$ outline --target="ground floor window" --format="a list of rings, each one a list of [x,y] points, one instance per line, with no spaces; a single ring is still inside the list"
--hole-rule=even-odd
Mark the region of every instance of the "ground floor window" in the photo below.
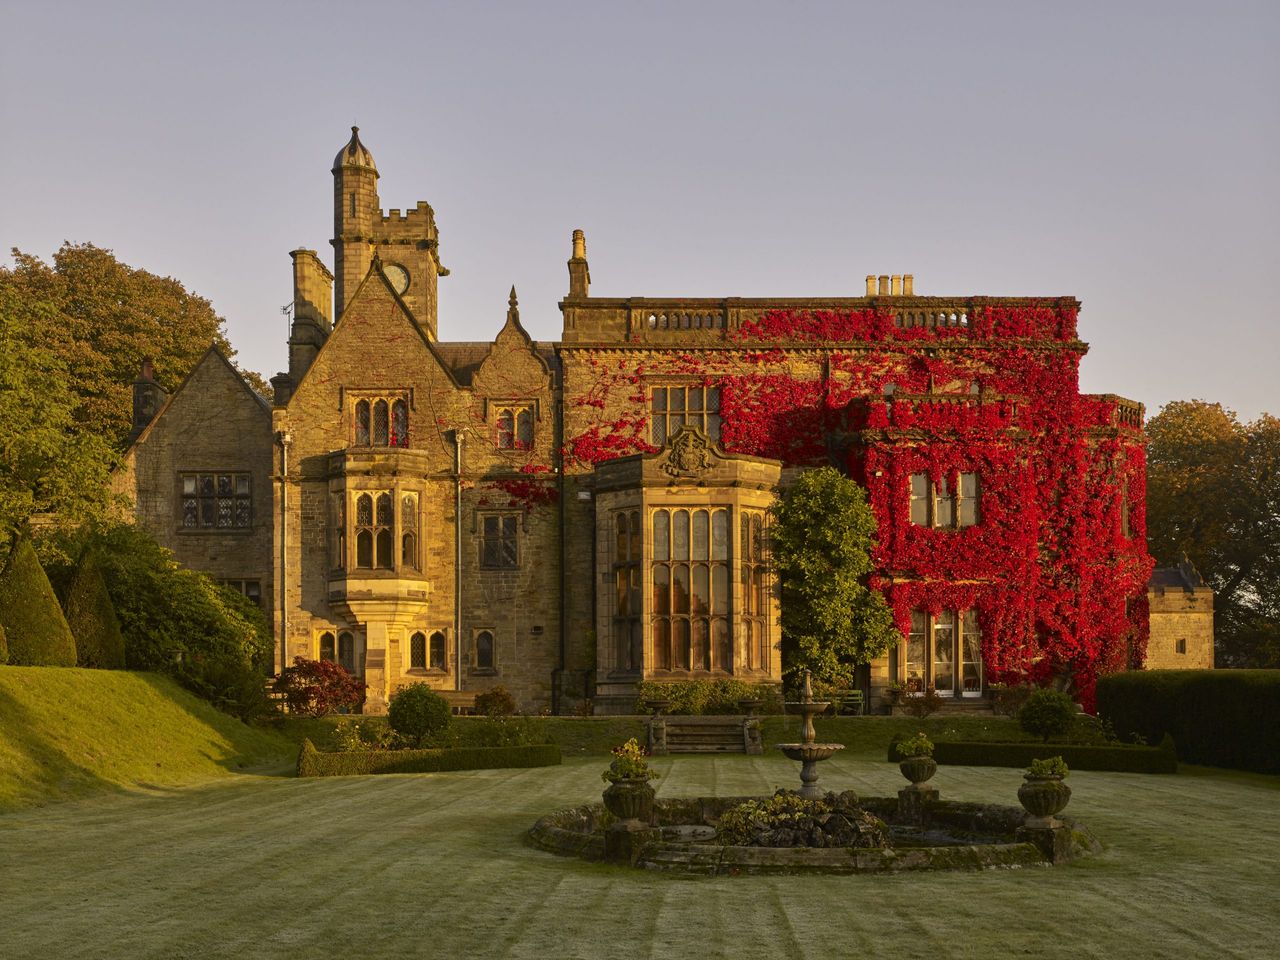
[[[942,696],[980,696],[982,689],[981,633],[975,610],[961,612],[944,610],[935,615],[920,611],[912,611],[911,629],[905,645],[899,645],[896,678],[905,688],[908,694],[918,694],[931,687]]]
[[[261,592],[261,583],[257,580],[243,580],[223,579],[218,582],[240,593],[248,599],[260,606],[262,601]]]
[[[410,639],[410,670],[421,671],[444,671],[446,662],[444,633],[435,630],[429,638],[422,632],[414,632]]]

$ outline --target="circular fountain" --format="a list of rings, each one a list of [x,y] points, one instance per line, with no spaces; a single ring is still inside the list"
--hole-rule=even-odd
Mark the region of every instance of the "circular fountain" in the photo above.
[[[800,701],[785,703],[786,708],[799,708],[794,711],[804,716],[800,743],[777,744],[777,746],[788,758],[802,763],[800,777],[803,784],[798,794],[803,798],[813,800],[820,799],[824,794],[818,787],[817,763],[830,758],[838,751],[844,748],[844,744],[817,743],[813,717],[824,712],[831,703],[813,700],[810,673],[805,671]]]

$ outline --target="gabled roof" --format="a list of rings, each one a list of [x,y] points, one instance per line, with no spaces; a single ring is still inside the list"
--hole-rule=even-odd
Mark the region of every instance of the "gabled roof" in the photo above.
[[[269,419],[271,408],[270,403],[252,388],[242,374],[229,360],[216,344],[211,344],[205,353],[192,367],[179,385],[167,398],[144,429],[140,432],[126,448],[124,452],[125,456],[138,444],[148,437],[154,427],[166,414],[171,406],[184,391],[195,375],[213,357],[219,360]]]

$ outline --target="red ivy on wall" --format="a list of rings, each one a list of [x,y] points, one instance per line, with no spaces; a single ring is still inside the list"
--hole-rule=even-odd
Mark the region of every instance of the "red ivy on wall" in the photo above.
[[[638,354],[642,362],[604,353],[589,360],[592,379],[569,404],[624,413],[612,420],[599,420],[564,441],[565,464],[582,466],[653,449],[648,438],[647,381],[673,378],[721,388],[722,444],[727,452],[772,457],[794,466],[839,462],[867,487],[879,525],[874,585],[883,591],[905,636],[913,611],[976,610],[983,633],[983,654],[988,681],[1070,674],[1087,706],[1098,675],[1142,660],[1146,642],[1145,596],[1152,563],[1145,549],[1145,452],[1140,428],[1118,416],[1116,400],[1079,394],[1075,308],[1067,304],[987,304],[978,300],[963,317],[947,314],[945,326],[904,326],[886,311],[771,311],[737,329],[734,349]],[[908,478],[915,472],[954,484],[960,471],[980,476],[980,524],[957,530],[928,529],[910,523]]]

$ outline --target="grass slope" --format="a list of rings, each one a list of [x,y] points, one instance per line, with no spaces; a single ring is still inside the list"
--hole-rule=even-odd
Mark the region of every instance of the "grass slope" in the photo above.
[[[1114,960],[1193,957],[1268,958],[1274,955],[1275,890],[1280,883],[1280,821],[1263,813],[1280,802],[1280,779],[1202,768],[1174,777],[1074,772],[1070,812],[1089,824],[1107,846],[1102,855],[1064,867],[894,876],[685,878],[558,858],[523,846],[521,835],[541,813],[600,797],[601,759],[589,757],[542,769],[304,780],[243,776],[168,796],[105,797],[0,817],[0,876],[4,876],[3,949],[13,956],[165,958],[297,959],[357,956],[468,958],[711,958],[1020,957]],[[798,784],[796,765],[778,757],[657,758],[659,795],[750,794]],[[944,768],[934,780],[947,798],[1014,803],[1018,772],[992,768]],[[823,785],[885,796],[905,783],[894,765],[840,756],[823,764]]]
[[[153,674],[71,668],[0,666],[0,811],[137,786],[174,786],[225,775],[230,771],[268,762],[284,762],[292,758],[293,746],[275,734],[252,729],[186,692],[166,678]]]

